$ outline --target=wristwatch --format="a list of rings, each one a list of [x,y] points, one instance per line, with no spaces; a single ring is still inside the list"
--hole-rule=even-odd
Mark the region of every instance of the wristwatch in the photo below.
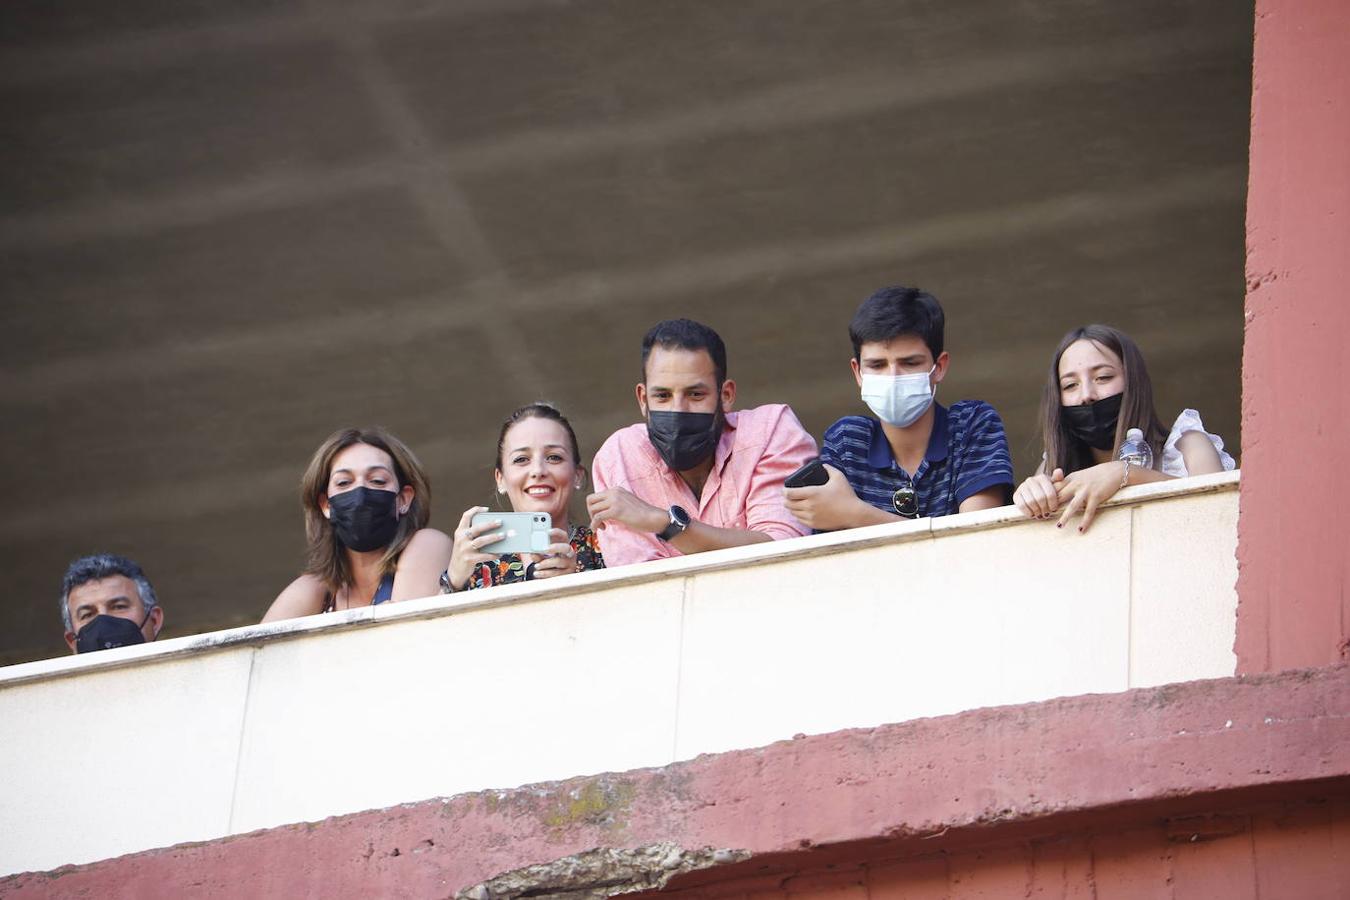
[[[661,531],[655,535],[663,541],[669,541],[685,531],[690,526],[691,518],[684,508],[674,504],[669,509],[670,523]]]

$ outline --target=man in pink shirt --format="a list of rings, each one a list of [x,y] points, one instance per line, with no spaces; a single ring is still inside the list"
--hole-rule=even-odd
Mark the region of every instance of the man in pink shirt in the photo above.
[[[726,350],[717,332],[699,323],[683,319],[661,322],[645,335],[642,345],[644,381],[636,385],[636,400],[646,422],[623,428],[608,439],[594,457],[592,471],[596,491],[586,501],[608,567],[802,535],[809,533],[784,507],[783,480],[816,454],[816,444],[787,405],[773,404],[735,412],[736,383],[726,378]]]

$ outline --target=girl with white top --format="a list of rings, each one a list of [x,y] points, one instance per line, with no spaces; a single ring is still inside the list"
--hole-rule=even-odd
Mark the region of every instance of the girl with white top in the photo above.
[[[1057,515],[1059,527],[1081,514],[1080,533],[1088,529],[1100,504],[1128,485],[1234,469],[1235,461],[1223,449],[1222,439],[1205,431],[1197,411],[1185,408],[1168,433],[1156,413],[1149,374],[1137,345],[1125,333],[1106,325],[1087,325],[1066,333],[1054,354],[1043,393],[1040,416],[1045,452],[1040,468],[1015,491],[1014,502],[1028,516],[1044,520]],[[1145,469],[1116,458],[1127,430],[1138,427],[1153,450],[1154,468]]]

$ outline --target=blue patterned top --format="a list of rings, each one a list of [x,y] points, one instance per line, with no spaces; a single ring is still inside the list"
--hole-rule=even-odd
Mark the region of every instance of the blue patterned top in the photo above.
[[[847,416],[830,425],[824,436],[821,460],[843,471],[857,496],[875,507],[893,513],[892,497],[896,489],[911,481],[917,493],[919,517],[936,517],[958,512],[961,501],[990,487],[1005,486],[1009,493],[1013,485],[1012,467],[1003,423],[993,407],[982,401],[965,400],[954,403],[949,409],[935,403],[934,425],[923,461],[915,473],[906,473],[896,462],[880,422],[864,416]]]

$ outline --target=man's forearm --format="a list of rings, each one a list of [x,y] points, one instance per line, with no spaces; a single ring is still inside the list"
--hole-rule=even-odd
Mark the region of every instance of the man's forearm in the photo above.
[[[886,511],[860,500],[852,516],[850,524],[844,527],[863,527],[873,525],[893,523],[897,521],[902,521],[902,517]]]
[[[958,504],[958,513],[965,513],[1003,507],[1006,487],[1000,484],[999,486],[987,488],[968,497]]]
[[[762,532],[745,529],[716,527],[694,520],[685,531],[671,539],[669,543],[682,553],[687,554],[770,541],[773,537]]]

